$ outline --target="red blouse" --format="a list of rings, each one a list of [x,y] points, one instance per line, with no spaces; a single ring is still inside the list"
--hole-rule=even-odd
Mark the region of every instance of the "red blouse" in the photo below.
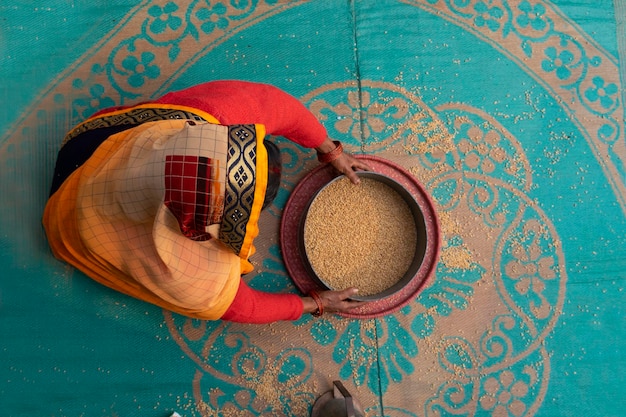
[[[314,148],[320,145],[327,137],[326,129],[317,119],[298,99],[272,85],[240,81],[213,81],[175,92],[169,93],[155,101],[158,103],[183,105],[200,109],[210,114],[216,118],[223,124],[249,124],[256,123],[264,125],[268,134],[282,136],[298,144],[308,148]]]

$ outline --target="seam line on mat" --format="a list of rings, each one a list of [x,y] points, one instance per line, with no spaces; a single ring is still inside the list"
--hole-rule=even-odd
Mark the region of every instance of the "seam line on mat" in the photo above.
[[[619,76],[622,88],[622,106],[625,116],[626,114],[626,0],[614,0],[614,14],[616,21],[616,38],[618,58],[618,68]],[[624,118],[626,121],[626,116]]]
[[[364,124],[365,124],[363,108],[363,95],[361,75],[359,52],[358,46],[357,15],[357,0],[348,0],[350,5],[352,32],[352,38],[353,56],[355,67],[355,73],[357,88],[358,111],[359,139],[359,144],[361,153],[365,153],[365,144],[364,131],[365,133]]]
[[[382,380],[381,376],[383,371],[381,364],[380,350],[379,327],[379,320],[376,318],[374,318],[375,326],[376,332],[375,330],[376,346],[376,355],[377,361],[376,361],[378,381],[378,398],[380,409],[381,415],[384,416],[384,408]]]

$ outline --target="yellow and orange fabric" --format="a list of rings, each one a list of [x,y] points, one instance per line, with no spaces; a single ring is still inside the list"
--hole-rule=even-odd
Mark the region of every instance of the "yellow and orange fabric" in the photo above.
[[[253,270],[248,258],[254,251],[253,241],[259,232],[257,224],[267,185],[267,156],[263,143],[265,132],[263,125],[243,125],[225,126],[212,123],[176,119],[146,122],[113,135],[100,145],[86,163],[76,169],[51,197],[45,209],[44,224],[52,250],[57,257],[68,262],[99,282],[116,290],[185,315],[205,319],[219,319],[231,304],[238,290],[241,274]]]

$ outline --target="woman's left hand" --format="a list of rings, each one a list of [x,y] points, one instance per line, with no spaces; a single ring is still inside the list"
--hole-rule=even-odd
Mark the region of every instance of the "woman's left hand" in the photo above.
[[[367,163],[362,160],[358,159],[347,153],[343,152],[338,158],[329,163],[339,172],[347,176],[353,184],[359,184],[360,180],[355,171],[361,170],[366,171],[371,171],[372,169]]]
[[[348,153],[344,152],[343,148],[339,142],[326,138],[319,146],[315,148],[318,153],[318,158],[322,162],[327,162],[320,158],[320,156],[330,155],[330,158],[323,158],[328,159],[328,163],[332,165],[336,171],[347,176],[353,184],[359,184],[360,180],[356,172],[357,170],[371,171],[372,169],[365,161],[356,158]]]

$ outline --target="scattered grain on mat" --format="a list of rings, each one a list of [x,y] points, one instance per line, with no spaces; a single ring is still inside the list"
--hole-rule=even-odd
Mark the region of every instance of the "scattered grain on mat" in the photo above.
[[[472,255],[470,251],[466,248],[462,246],[447,246],[442,249],[440,257],[441,262],[448,268],[459,269],[470,269],[472,265]]]
[[[448,211],[440,211],[438,214],[439,222],[441,231],[444,237],[445,242],[440,254],[440,262],[448,268],[461,269],[467,269],[471,268],[473,260],[473,256],[470,250],[462,243],[454,245],[447,244],[452,237],[462,235],[462,230],[460,224]]]
[[[251,382],[252,388],[259,400],[272,406],[272,408],[280,407],[280,397],[282,393],[282,390],[277,389],[276,383],[278,380],[278,371],[276,367],[272,365],[266,365],[262,373],[254,378]],[[250,370],[249,373],[253,374],[257,372],[256,370]],[[246,371],[245,367],[243,371]]]
[[[307,385],[298,385],[300,381],[296,378],[291,379],[279,384],[281,380],[280,373],[280,364],[276,363],[269,363],[260,371],[243,366],[242,368],[246,376],[247,384],[255,395],[255,401],[264,408],[267,406],[274,410],[279,410],[283,408],[285,398],[290,398],[290,405],[293,415],[307,415],[309,404],[298,397],[296,391],[307,390],[313,392],[317,387],[316,383],[312,388]]]
[[[455,217],[452,216],[449,211],[439,210],[438,213],[438,218],[440,226],[441,231],[443,235],[449,238],[453,236],[461,234],[461,228],[460,224]]]
[[[441,121],[437,120],[433,120],[429,114],[425,112],[419,112],[414,115],[406,122],[399,127],[397,131],[407,131],[408,135],[405,139],[405,143],[402,149],[407,153],[412,155],[429,153],[440,155],[453,151],[454,148],[453,137]]]
[[[345,177],[330,184],[320,192],[310,207],[305,225],[304,236],[307,257],[319,278],[335,289],[344,289],[353,286],[359,288],[360,295],[370,295],[384,291],[400,280],[409,268],[416,250],[416,226],[408,205],[396,191],[382,182],[367,178],[363,178],[360,185],[355,186]]]

